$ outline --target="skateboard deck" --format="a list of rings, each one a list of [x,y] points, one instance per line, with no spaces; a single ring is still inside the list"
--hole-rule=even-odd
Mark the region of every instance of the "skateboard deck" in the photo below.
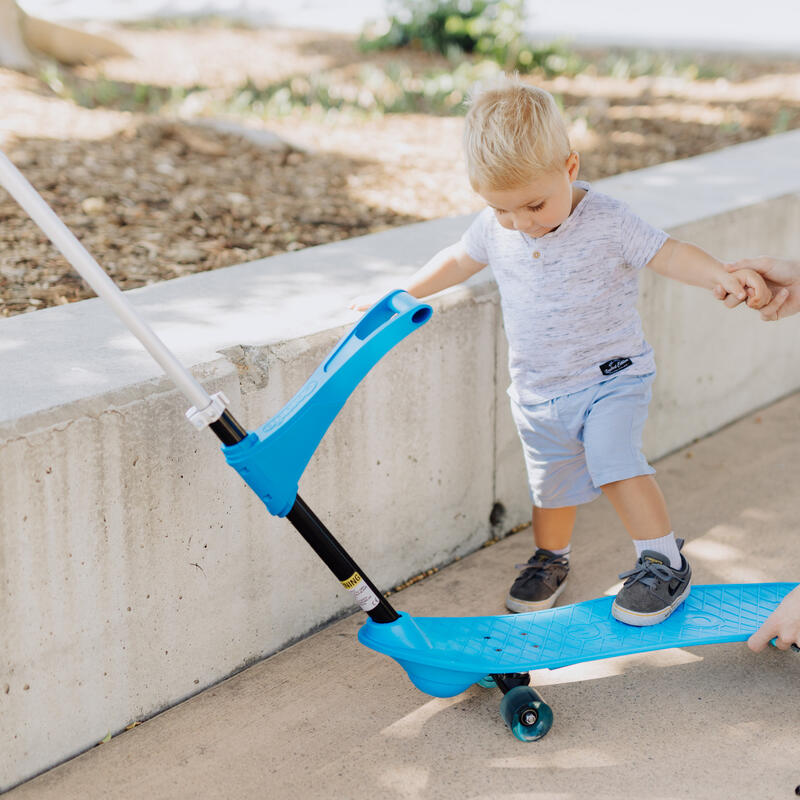
[[[581,662],[675,647],[743,641],[756,631],[782,600],[798,584],[792,583],[694,585],[686,601],[663,623],[646,627],[634,627],[615,620],[611,615],[612,596],[540,611],[513,615],[474,617],[411,617],[405,613],[394,623],[380,624],[369,619],[358,632],[361,643],[398,661],[418,688],[431,695],[441,697],[454,696],[488,674],[513,673],[544,668],[553,669]]]

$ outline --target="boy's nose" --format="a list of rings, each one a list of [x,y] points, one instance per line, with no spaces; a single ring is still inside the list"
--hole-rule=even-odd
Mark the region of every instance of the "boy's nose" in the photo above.
[[[519,230],[528,227],[530,223],[530,212],[526,211],[519,212],[515,212],[512,216],[512,223],[515,229]]]

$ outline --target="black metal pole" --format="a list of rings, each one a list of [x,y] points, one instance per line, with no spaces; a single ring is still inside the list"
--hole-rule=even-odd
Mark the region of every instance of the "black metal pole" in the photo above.
[[[237,443],[243,440],[247,436],[247,432],[239,424],[228,411],[224,411],[221,417],[214,422],[210,423],[210,427],[224,445],[229,446]]]
[[[399,619],[399,615],[368,577],[358,566],[352,558],[298,495],[294,505],[287,515],[288,519],[343,585],[348,586],[347,582],[359,576],[368,589],[367,596],[368,600],[362,607],[376,623],[388,623]]]
[[[349,589],[354,589],[355,596],[361,606],[376,623],[388,623],[399,619],[399,615],[347,552],[307,505],[298,495],[292,508],[287,515],[287,518],[343,585]],[[220,419],[210,424],[212,430],[224,445],[229,446],[242,441],[248,434],[229,412],[225,411]]]

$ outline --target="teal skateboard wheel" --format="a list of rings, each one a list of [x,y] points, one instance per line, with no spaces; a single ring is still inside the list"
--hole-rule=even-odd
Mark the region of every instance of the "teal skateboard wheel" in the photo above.
[[[552,726],[553,718],[552,711],[535,690],[528,686],[516,686],[503,696],[500,706],[501,715],[507,725],[517,739],[524,742],[535,741],[545,736]]]
[[[792,642],[790,649],[794,652],[800,652],[800,647],[796,644]],[[777,648],[777,637],[770,640],[770,645]]]
[[[487,675],[480,679],[476,684],[484,688],[493,688],[497,685],[494,679],[491,675]]]

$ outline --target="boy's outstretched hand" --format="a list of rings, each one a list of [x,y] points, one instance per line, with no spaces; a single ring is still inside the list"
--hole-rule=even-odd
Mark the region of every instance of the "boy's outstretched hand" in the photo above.
[[[352,299],[348,305],[349,309],[360,312],[365,312],[374,305],[378,298],[371,296],[363,295]]]
[[[714,287],[713,293],[718,299],[723,300],[727,307],[732,308],[744,302],[751,308],[760,309],[768,305],[774,295],[763,278],[756,270],[749,268],[740,268],[732,269],[730,264],[726,266],[730,273],[729,278]]]

